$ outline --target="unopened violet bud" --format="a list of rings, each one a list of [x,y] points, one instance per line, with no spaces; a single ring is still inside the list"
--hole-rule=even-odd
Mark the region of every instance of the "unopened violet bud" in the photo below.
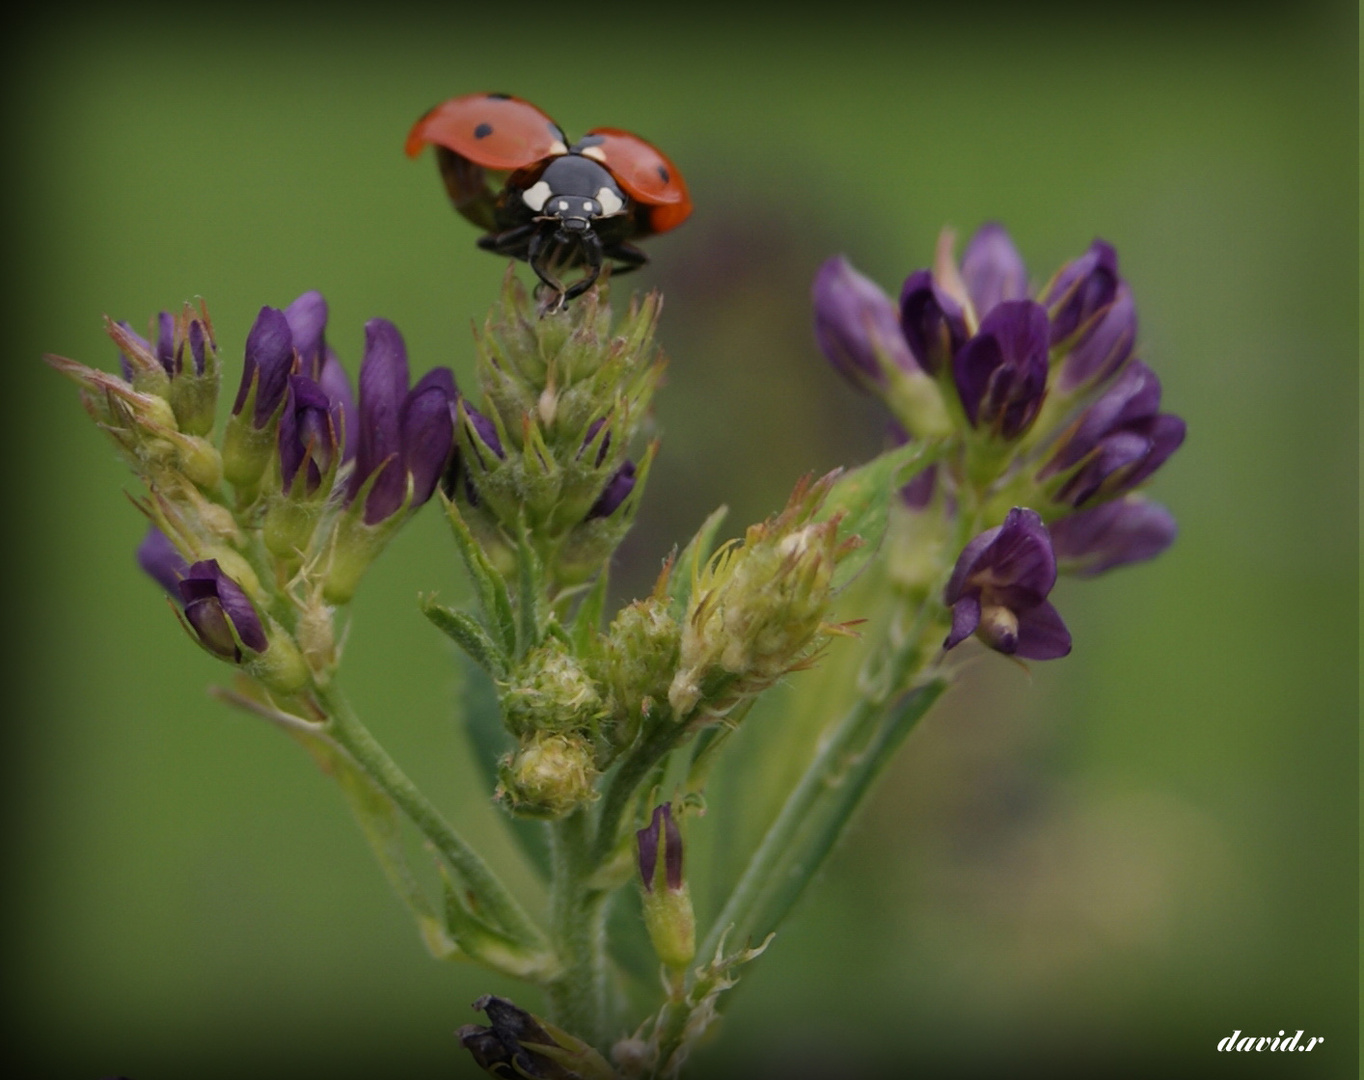
[[[197,319],[190,319],[186,340],[177,348],[176,365],[177,373],[184,371],[185,348],[188,344],[189,358],[193,374],[197,376],[204,375],[212,353],[216,352],[216,347],[201,321]]]
[[[642,883],[646,892],[652,892],[660,886],[676,891],[683,887],[683,852],[680,831],[671,811],[671,803],[664,803],[654,808],[649,825],[637,831],[638,860]],[[657,872],[660,846],[664,855],[663,880],[659,882]]]
[[[664,965],[675,972],[685,969],[695,955],[695,920],[688,890],[683,875],[683,844],[680,829],[672,814],[671,803],[664,803],[654,808],[649,825],[636,832],[639,865],[643,887],[642,902],[646,927],[655,951]]]
[[[157,343],[155,352],[158,360],[168,375],[175,375],[174,353],[174,318],[169,312],[163,311],[158,314],[158,328]]]
[[[344,368],[335,353],[328,347],[321,365],[321,374],[317,381],[331,403],[332,420],[342,445],[342,460],[347,462],[355,459],[358,440],[356,432],[357,412],[354,395]]]
[[[115,324],[123,333],[125,340],[146,356],[154,356],[150,343],[135,331],[126,320],[120,320]],[[134,363],[125,349],[119,349],[118,360],[122,377],[130,384],[134,383],[136,373]]]
[[[138,563],[142,570],[161,586],[164,591],[174,597],[179,597],[179,582],[189,573],[189,565],[174,545],[154,523],[149,528],[136,553]]]
[[[1083,386],[1102,384],[1113,376],[1131,356],[1137,332],[1137,315],[1130,288],[1125,282],[1120,282],[1113,302],[1093,326],[1069,351],[1062,363],[1058,384],[1060,391],[1065,393]]]
[[[268,643],[259,615],[239,585],[220,570],[218,562],[211,559],[194,563],[177,585],[186,620],[204,648],[222,658],[235,663],[243,661],[243,647],[257,653],[266,651]]]
[[[320,380],[326,348],[324,336],[328,314],[327,302],[320,292],[313,290],[302,294],[283,311],[291,332],[293,345],[299,354],[301,372],[315,381]]]
[[[588,511],[585,520],[610,517],[617,510],[633,490],[636,482],[636,468],[633,462],[626,460],[607,482],[601,493]]]
[[[366,323],[366,343],[360,371],[356,459],[347,496],[348,502],[353,500],[376,473],[383,471],[376,479],[367,499],[365,518],[368,524],[385,517],[402,501],[406,485],[402,461],[402,411],[408,390],[408,368],[405,346],[399,330],[388,320],[377,318]],[[369,511],[372,501],[374,514]]]
[[[592,444],[606,423],[606,417],[600,417],[592,421],[584,435],[578,454],[579,458]],[[611,434],[608,430],[599,443],[594,463],[597,468],[601,466],[609,449],[611,442]]]
[[[498,460],[505,460],[505,454],[494,421],[471,405],[466,397],[460,397],[461,406],[476,437],[472,442],[473,448],[485,470],[493,465],[480,451],[480,446],[490,452],[491,456]]]
[[[979,228],[968,244],[962,259],[961,276],[978,318],[982,319],[1002,301],[1027,299],[1028,283],[1025,264],[1005,228],[998,223],[988,223]]]
[[[1089,323],[1093,318],[1114,301],[1119,283],[1117,254],[1112,246],[1096,238],[1084,255],[1065,266],[1057,275],[1041,300],[1048,309],[1051,321],[1051,343],[1056,344],[1066,340]]]
[[[921,368],[935,375],[949,365],[967,338],[967,328],[961,304],[936,285],[931,271],[921,270],[913,273],[904,281],[900,301],[900,325],[911,352]]]
[[[1130,491],[1148,478],[1183,442],[1186,429],[1184,421],[1175,415],[1158,413],[1162,389],[1155,374],[1138,360],[1127,365],[1115,382],[1076,422],[1059,440],[1057,450],[1038,475],[1038,480],[1069,473],[1054,493],[1055,500],[1078,508],[1095,497],[1108,497]]]
[[[836,256],[823,263],[816,275],[812,288],[815,334],[821,350],[836,370],[856,387],[876,393],[884,388],[886,380],[885,364],[902,370],[914,370],[918,368],[899,325],[896,307],[887,295],[870,279],[855,270],[844,256]]]
[[[1004,301],[996,305],[982,322],[978,333],[962,346],[953,363],[953,375],[966,417],[973,426],[990,430],[1001,439],[1014,439],[1027,430],[1036,416],[1046,390],[1048,371],[1048,324],[1045,309],[1030,300]]]
[[[454,449],[453,405],[458,393],[452,371],[446,368],[435,368],[421,379],[405,399],[402,414],[403,453],[406,471],[412,478],[411,506],[415,508],[429,500],[448,464]]]
[[[294,349],[288,321],[283,312],[267,306],[262,308],[247,336],[243,377],[232,411],[234,416],[241,414],[254,390],[254,406],[250,420],[256,429],[264,429],[282,402],[294,361]]]
[[[1056,581],[1057,569],[1051,538],[1039,515],[1028,508],[1013,508],[1002,525],[985,531],[968,543],[957,560],[944,594],[944,603],[952,612],[952,627],[943,647],[950,650],[973,634],[991,648],[1002,653],[1037,660],[1065,657],[1071,650],[1071,638],[1058,612],[1046,599]]]
[[[311,379],[302,375],[290,375],[285,406],[281,415],[278,437],[282,486],[285,493],[294,493],[306,497],[317,493],[324,477],[338,461],[339,449],[331,412],[331,404],[323,390]],[[295,493],[295,481],[303,469],[302,482]]]
[[[1165,507],[1136,496],[1129,496],[1070,514],[1049,526],[1059,570],[1083,577],[1092,577],[1114,568],[1151,559],[1160,554],[1174,542],[1177,532],[1175,519]]]

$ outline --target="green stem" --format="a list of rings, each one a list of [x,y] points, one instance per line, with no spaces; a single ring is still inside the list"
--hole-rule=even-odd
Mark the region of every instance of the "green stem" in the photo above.
[[[327,733],[349,753],[363,770],[403,811],[463,879],[484,913],[511,937],[527,947],[543,949],[548,945],[543,932],[533,923],[508,890],[477,853],[445,820],[439,812],[402,771],[363,724],[338,689],[331,686],[316,688],[317,697],[329,717]]]
[[[733,941],[758,940],[776,928],[827,858],[848,820],[869,791],[873,781],[911,727],[947,685],[939,678],[915,688],[902,698],[899,693],[922,662],[923,627],[917,623],[894,649],[875,680],[876,688],[855,705],[822,741],[813,759],[765,835],[697,953],[702,959],[713,955],[727,929],[733,926]]]
[[[679,725],[663,720],[639,746],[622,761],[602,800],[595,841],[590,855],[594,865],[599,865],[607,860],[615,849],[622,814],[629,805],[639,785],[663,756],[675,745],[681,734]]]
[[[608,1048],[605,928],[607,893],[586,884],[595,865],[591,855],[590,816],[582,809],[553,824],[551,916],[553,933],[563,973],[548,986],[552,1022],[601,1049]]]

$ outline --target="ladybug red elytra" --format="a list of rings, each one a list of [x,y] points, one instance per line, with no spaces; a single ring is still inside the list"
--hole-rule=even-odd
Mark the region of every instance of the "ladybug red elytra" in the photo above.
[[[539,278],[557,294],[556,306],[581,294],[596,281],[608,259],[619,274],[647,263],[647,256],[628,241],[673,229],[689,216],[692,206],[684,179],[669,159],[644,139],[617,128],[596,128],[570,146],[562,129],[538,108],[511,95],[492,93],[453,98],[431,109],[418,120],[407,137],[406,154],[415,158],[428,143],[434,145],[446,189],[457,211],[487,233],[476,242],[482,249],[527,261]],[[585,267],[584,276],[567,288],[556,274],[578,266]]]

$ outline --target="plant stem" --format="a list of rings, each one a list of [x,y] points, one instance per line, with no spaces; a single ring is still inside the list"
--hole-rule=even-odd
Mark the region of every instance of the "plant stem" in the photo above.
[[[339,690],[333,685],[316,689],[319,701],[328,715],[327,733],[352,756],[361,769],[394,801],[462,878],[484,912],[507,934],[528,947],[544,949],[548,944],[542,931],[533,923],[508,890],[477,853],[445,820],[441,814],[402,771],[363,724]]]
[[[551,904],[552,933],[562,966],[562,974],[548,986],[552,1021],[604,1051],[607,1047],[605,918],[608,893],[586,884],[596,864],[592,858],[590,816],[584,808],[552,824],[552,881]]]
[[[875,681],[877,687],[854,705],[820,743],[817,752],[750,859],[738,883],[697,952],[703,959],[713,955],[726,931],[732,926],[735,941],[759,940],[778,925],[826,859],[848,820],[871,788],[871,784],[907,732],[946,687],[940,678],[920,686],[903,696],[898,693],[922,661],[923,627],[917,624],[895,647]],[[823,819],[811,821],[823,811]]]

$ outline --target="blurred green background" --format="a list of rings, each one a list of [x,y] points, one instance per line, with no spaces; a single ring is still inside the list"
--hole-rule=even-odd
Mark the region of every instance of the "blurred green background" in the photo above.
[[[1352,5],[1030,8],[765,9],[748,16],[624,7],[301,9],[33,16],[6,43],[11,399],[3,952],[10,1048],[36,1077],[465,1076],[471,1071],[451,1036],[481,992],[519,989],[480,970],[430,961],[329,783],[288,739],[204,696],[227,672],[191,646],[131,558],[143,524],[122,493],[130,481],[41,352],[112,366],[99,316],[144,320],[196,293],[208,298],[234,390],[244,334],[259,307],[320,287],[331,302],[330,340],[355,371],[365,319],[383,314],[403,328],[416,372],[441,362],[472,372],[470,324],[490,307],[502,269],[447,206],[431,161],[402,158],[406,128],[431,103],[474,90],[507,90],[540,104],[571,133],[616,124],[655,140],[687,174],[698,210],[684,229],[654,240],[639,284],[666,290],[662,338],[673,360],[657,411],[664,442],[642,519],[620,559],[621,597],[644,590],[668,548],[725,501],[735,530],[779,506],[796,475],[866,458],[882,444],[882,415],[825,369],[809,334],[808,284],[819,261],[840,250],[890,290],[929,259],[938,227],[1007,222],[1039,283],[1098,234],[1116,245],[1141,310],[1143,352],[1191,435],[1152,489],[1179,517],[1182,537],[1161,562],[1057,590],[1076,651],[1031,673],[987,657],[913,737],[796,917],[739,990],[721,1038],[696,1061],[699,1076],[1357,1075],[1357,10]],[[440,521],[424,513],[379,560],[357,598],[343,677],[360,710],[393,753],[516,882],[534,887],[505,842],[452,716],[458,680],[450,652],[414,606],[418,590],[462,596],[461,575]],[[799,675],[743,733],[693,839],[700,916],[751,844],[789,760],[782,717],[817,675]],[[1218,1055],[1222,1036],[1285,1030],[1326,1037],[1310,1055]]]

